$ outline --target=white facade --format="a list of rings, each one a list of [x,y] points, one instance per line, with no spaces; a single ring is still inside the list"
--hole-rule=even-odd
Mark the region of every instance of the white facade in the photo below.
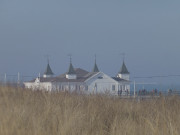
[[[99,72],[99,70],[97,66],[95,60],[95,65],[93,71],[94,72],[89,72],[80,68],[74,69],[70,58],[70,63],[68,72],[59,76],[55,77],[52,77],[53,73],[50,67],[49,63],[48,63],[46,71],[43,76],[44,77],[39,77],[29,82],[24,82],[25,87],[34,90],[56,91],[82,92],[88,94],[100,94],[123,95],[129,95],[130,93],[130,88],[129,73],[126,67],[124,61],[119,73],[118,73],[117,77],[111,77],[102,72]]]
[[[73,92],[73,91],[86,93],[87,94],[102,94],[121,95],[129,95],[130,91],[130,82],[125,80],[123,81],[118,81],[110,77],[102,72],[97,72],[92,76],[88,78],[83,81],[78,82],[78,80],[76,81],[75,79],[72,83],[72,79],[68,79],[70,80],[65,82],[61,81],[52,81],[41,82],[41,79],[37,78],[36,79],[34,82],[26,82],[24,83],[26,88],[29,88],[33,90],[37,90],[56,91],[68,91]]]
[[[99,93],[103,93],[116,94],[117,96],[118,92],[118,87],[119,83],[107,75],[102,72],[99,72],[93,76],[85,81],[86,85],[87,83],[88,89],[88,93],[95,93],[93,94]]]
[[[33,82],[26,82],[24,83],[25,87],[26,88],[34,90],[41,90],[52,91],[52,83],[50,82],[41,82],[39,78],[40,77],[36,78],[37,79]]]
[[[52,90],[55,91],[53,90],[58,91],[63,91],[76,92],[74,91],[79,92],[85,92],[86,88],[86,87],[85,83],[75,82],[53,82],[52,85]]]

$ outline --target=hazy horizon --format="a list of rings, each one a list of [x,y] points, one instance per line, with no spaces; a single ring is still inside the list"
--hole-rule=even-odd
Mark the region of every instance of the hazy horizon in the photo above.
[[[24,75],[29,75],[36,76],[39,72],[43,73],[46,67],[47,63],[45,55],[50,55],[50,64],[53,71],[56,75],[58,75],[67,71],[69,64],[69,59],[68,54],[72,54],[72,61],[75,68],[79,67],[89,71],[92,70],[94,63],[94,55],[97,54],[97,65],[101,71],[111,76],[115,76],[121,68],[123,58],[121,53],[125,53],[125,62],[133,81],[135,76],[142,76],[147,77],[151,76],[180,75],[180,65],[179,61],[180,55],[179,51],[180,49],[180,26],[179,28],[180,20],[180,1],[175,0],[173,1],[162,0],[156,1],[154,0],[150,1],[138,0],[140,1],[94,0],[90,1],[78,0],[63,0],[59,1],[55,0],[33,0],[29,1],[19,0],[13,0],[9,1],[5,0],[1,0],[0,5],[0,74],[8,73],[9,74],[16,74],[19,72]],[[174,82],[179,83],[180,76],[173,78],[165,78],[160,80],[170,83]],[[159,78],[155,78],[149,82],[159,81]]]

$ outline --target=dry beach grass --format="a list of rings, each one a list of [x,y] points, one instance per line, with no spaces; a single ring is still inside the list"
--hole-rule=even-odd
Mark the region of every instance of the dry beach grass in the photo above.
[[[36,91],[26,90],[20,88],[4,87],[0,87],[0,134],[3,135],[180,135],[180,97],[163,97],[156,99],[137,102],[136,100],[121,99],[117,98],[99,95],[84,95],[70,94],[65,92],[59,93],[49,93],[40,91]]]

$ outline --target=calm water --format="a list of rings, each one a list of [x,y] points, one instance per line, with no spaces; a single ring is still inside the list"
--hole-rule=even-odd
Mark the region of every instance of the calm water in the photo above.
[[[144,84],[146,85],[140,84],[136,84],[136,92],[140,91],[138,90],[142,90],[144,89],[148,92],[152,92],[153,89],[157,89],[158,93],[160,92],[164,94],[165,95],[167,95],[170,88],[174,93],[178,93],[176,94],[180,95],[180,85],[176,84],[177,85],[167,84],[162,85],[164,84]],[[134,84],[131,84],[131,95],[135,94],[134,93]]]

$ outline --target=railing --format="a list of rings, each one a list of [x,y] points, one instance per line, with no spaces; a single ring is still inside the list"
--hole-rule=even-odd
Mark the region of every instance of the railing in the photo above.
[[[180,96],[180,90],[164,90],[155,92],[151,91],[139,92],[139,91],[135,93],[135,96],[133,91],[130,92],[130,96],[139,97],[151,97],[149,96],[153,97],[166,96],[171,96],[175,95]]]

